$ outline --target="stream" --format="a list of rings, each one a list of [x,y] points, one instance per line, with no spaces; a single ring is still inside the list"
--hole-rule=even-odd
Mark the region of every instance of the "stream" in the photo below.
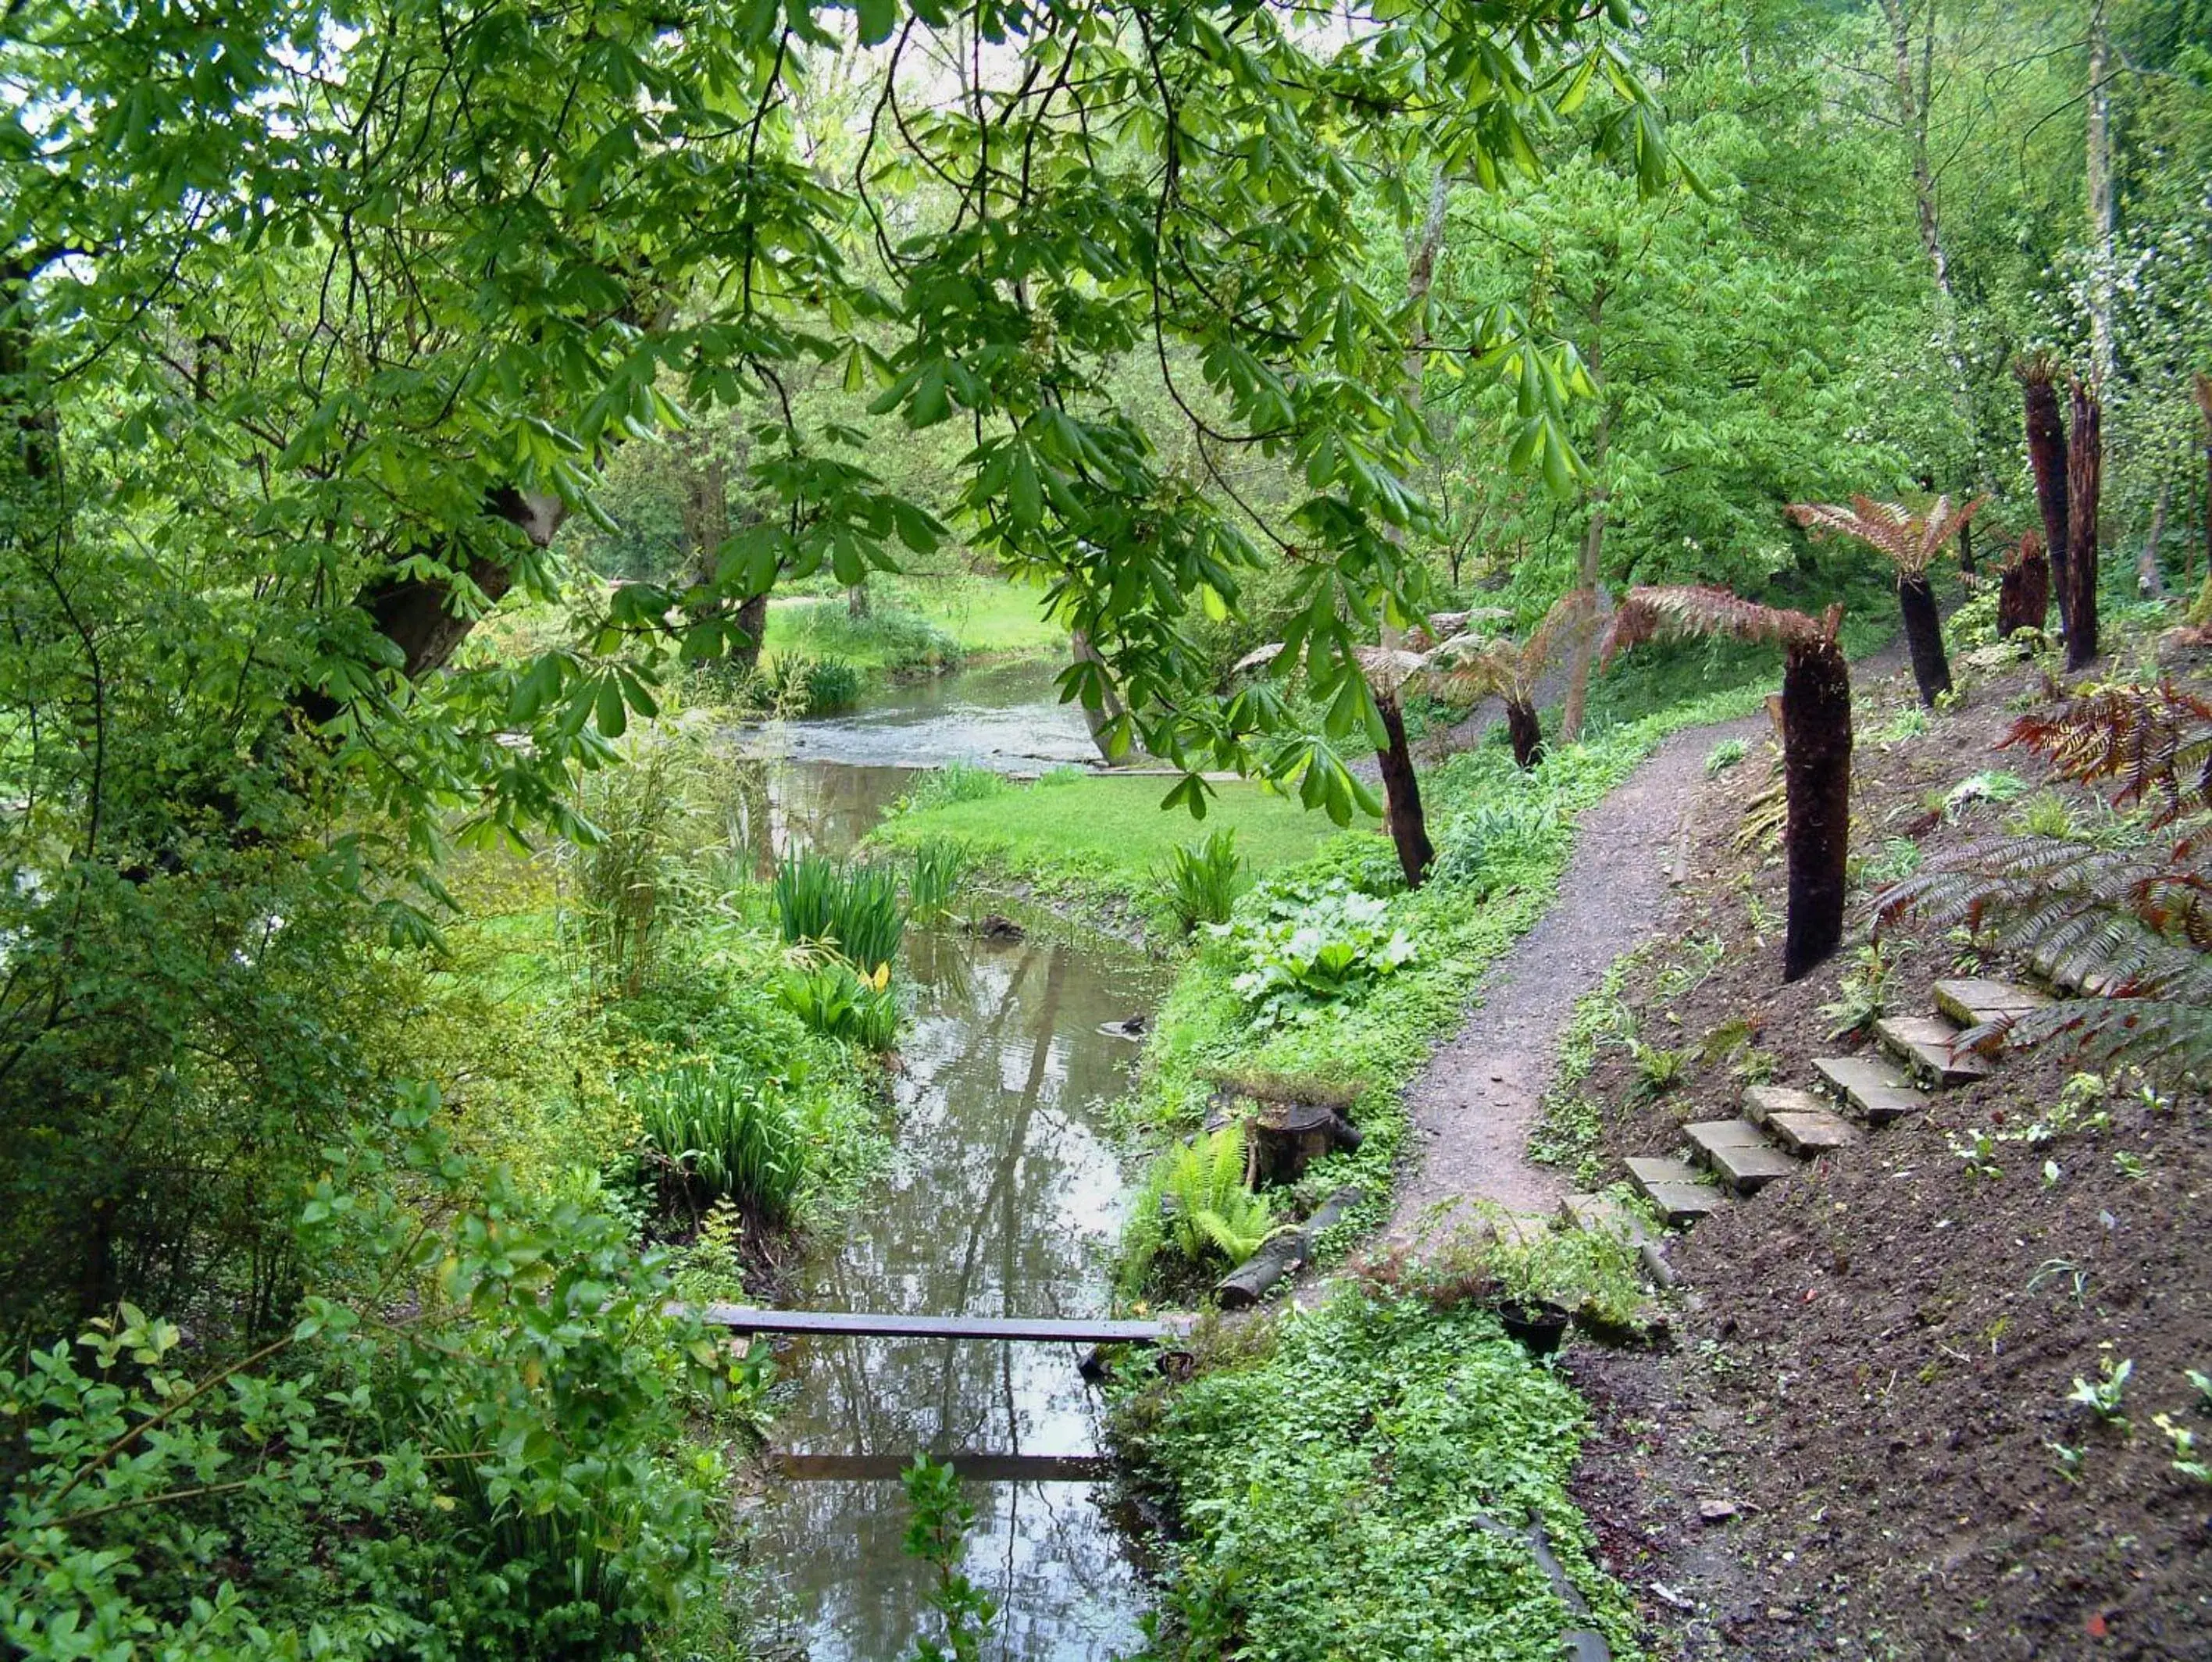
[[[819,1234],[795,1277],[788,1301],[797,1307],[940,1314],[1091,1316],[1109,1309],[1110,1257],[1127,1200],[1124,1171],[1106,1125],[1112,1104],[1130,1089],[1138,1046],[1099,1028],[1152,1006],[1166,988],[1161,967],[1110,944],[984,941],[954,930],[908,929],[902,969],[914,1004],[901,1038],[896,1152],[878,1187],[843,1224]],[[908,1513],[896,1473],[918,1449],[942,1454],[1086,1456],[1103,1448],[1103,1402],[1079,1376],[1073,1346],[932,1340],[808,1338],[781,1352],[774,1444],[799,1471],[831,1466],[848,1475],[796,1477],[762,1503],[754,1549],[797,1627],[790,1637],[812,1662],[889,1662],[905,1654],[922,1624],[927,1572],[901,1550]],[[922,767],[957,760],[1025,773],[1091,754],[1079,711],[1057,703],[1047,668],[980,670],[884,692],[849,714],[747,731],[739,747],[766,764],[765,822],[751,837],[756,848],[849,850]],[[1089,1477],[1024,1476],[964,1483],[976,1513],[965,1569],[1001,1606],[986,1653],[1023,1662],[1100,1662],[1136,1647],[1147,1595],[1124,1533]]]

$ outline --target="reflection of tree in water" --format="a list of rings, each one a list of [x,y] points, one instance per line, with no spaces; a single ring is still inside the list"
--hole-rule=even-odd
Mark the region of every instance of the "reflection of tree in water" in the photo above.
[[[829,1307],[1029,1314],[1103,1307],[1103,1250],[1111,1239],[1121,1186],[1118,1163],[1091,1122],[1099,1101],[1126,1090],[1130,1050],[1096,1029],[1129,1013],[1131,995],[1102,964],[1063,945],[998,949],[917,934],[911,966],[927,978],[921,1015],[905,1039],[898,1169],[852,1219],[852,1237],[817,1272],[798,1301]],[[786,1372],[797,1397],[779,1417],[779,1438],[795,1449],[907,1454],[917,1449],[1079,1453],[1098,1447],[1097,1406],[1066,1347],[870,1340],[813,1344],[792,1354]],[[1106,1658],[1129,1642],[1139,1593],[1118,1537],[1084,1484],[972,1484],[979,1517],[969,1568],[1005,1601],[1009,1658]],[[795,1604],[810,1616],[817,1662],[897,1655],[911,1635],[922,1580],[899,1552],[906,1508],[895,1483],[796,1483],[774,1508],[762,1550],[784,1567]],[[969,970],[964,986],[946,973],[957,959]]]

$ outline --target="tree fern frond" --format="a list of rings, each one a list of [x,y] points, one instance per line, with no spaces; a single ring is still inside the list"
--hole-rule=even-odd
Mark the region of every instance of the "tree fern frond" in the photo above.
[[[2063,773],[2081,782],[2113,778],[2121,781],[2115,804],[2161,799],[2160,824],[2191,811],[2212,811],[2212,702],[2167,682],[2155,686],[2118,685],[2072,699],[2056,715],[2026,714],[2002,743],[2024,746],[2045,755]]]
[[[1817,532],[1847,535],[1874,548],[1888,557],[1905,575],[1923,574],[1937,552],[1981,509],[1987,499],[1979,497],[1954,510],[1948,495],[1939,496],[1926,514],[1916,514],[1904,505],[1855,494],[1849,507],[1836,504],[1803,503],[1790,505],[1785,512],[1800,524]]]
[[[1832,606],[1821,620],[1803,613],[1751,602],[1717,585],[1639,586],[1630,591],[1618,607],[1601,646],[1601,661],[1608,664],[1620,652],[1668,634],[1722,635],[1750,642],[1809,646],[1833,641],[1843,614],[1840,605]]]

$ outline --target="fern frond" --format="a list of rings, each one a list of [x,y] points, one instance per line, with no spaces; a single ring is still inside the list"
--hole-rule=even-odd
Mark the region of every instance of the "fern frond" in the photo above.
[[[1988,498],[1978,498],[1954,510],[1948,495],[1939,496],[1926,515],[1916,514],[1904,505],[1855,494],[1849,507],[1835,504],[1806,503],[1790,505],[1785,512],[1800,524],[1817,532],[1847,535],[1884,553],[1906,576],[1923,575],[1936,555],[1983,507]]]
[[[2156,686],[2128,685],[2108,688],[2071,700],[2055,716],[2023,715],[2002,744],[2024,746],[2044,755],[2063,773],[2079,782],[2115,778],[2122,782],[2114,799],[2117,806],[2160,798],[2163,805],[2154,823],[2161,825],[2191,811],[2212,811],[2212,703],[2168,682]]]
[[[1243,1204],[1229,1214],[1207,1209],[1197,1215],[1196,1222],[1206,1239],[1234,1266],[1243,1264],[1275,1232],[1271,1211],[1262,1198],[1247,1195]]]
[[[2001,571],[2014,571],[2043,555],[2044,551],[2042,539],[2036,531],[2030,530],[2023,533],[2017,547],[2006,556],[2000,567]]]
[[[1722,635],[1746,641],[1806,647],[1833,641],[1842,616],[1841,605],[1832,606],[1821,620],[1803,613],[1754,603],[1716,585],[1638,586],[1630,591],[1618,607],[1601,646],[1601,661],[1608,664],[1620,652],[1668,634]]]

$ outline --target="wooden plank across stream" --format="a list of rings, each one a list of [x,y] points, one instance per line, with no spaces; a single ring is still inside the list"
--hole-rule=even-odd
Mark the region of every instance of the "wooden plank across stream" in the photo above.
[[[714,1303],[702,1307],[700,1316],[706,1323],[737,1331],[870,1337],[903,1337],[1047,1343],[1156,1344],[1187,1337],[1189,1318],[1143,1319],[909,1314],[781,1309]]]

